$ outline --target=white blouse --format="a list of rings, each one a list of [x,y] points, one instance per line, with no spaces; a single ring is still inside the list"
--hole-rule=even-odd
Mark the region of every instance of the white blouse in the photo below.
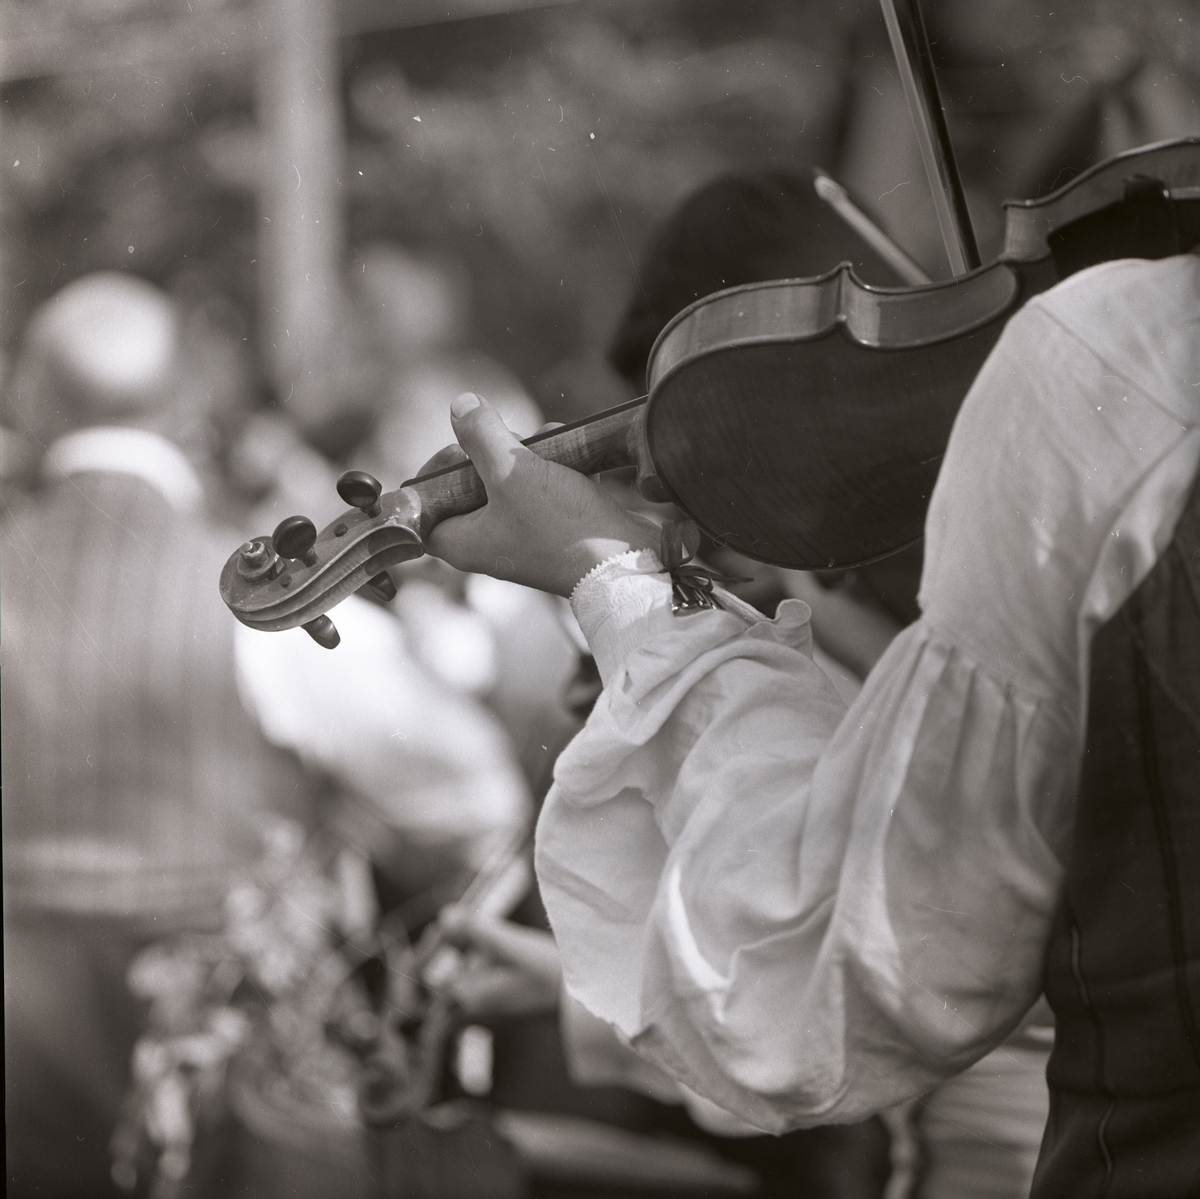
[[[673,616],[659,561],[646,552],[609,560],[580,583],[572,601],[606,685],[587,726],[562,755],[537,831],[537,870],[573,996],[649,1059],[701,1095],[764,1131],[858,1119],[930,1088],[995,1048],[1040,993],[1044,950],[1064,871],[1086,717],[1087,655],[1092,633],[1122,605],[1169,542],[1200,462],[1200,256],[1155,261],[1116,261],[1079,273],[1014,316],[962,406],[928,513],[920,620],[897,637],[848,711],[813,659],[806,604],[787,600],[771,622],[729,597],[728,609]]]

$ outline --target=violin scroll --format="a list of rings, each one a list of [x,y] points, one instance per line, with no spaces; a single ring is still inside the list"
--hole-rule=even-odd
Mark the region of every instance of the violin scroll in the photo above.
[[[376,518],[354,509],[318,532],[306,517],[288,518],[276,530],[277,539],[254,538],[228,560],[220,578],[220,595],[237,618],[250,627],[270,632],[309,624],[345,597],[374,580],[389,567],[423,554],[424,535],[432,525],[424,521],[420,495],[409,488],[381,495],[380,512]]]

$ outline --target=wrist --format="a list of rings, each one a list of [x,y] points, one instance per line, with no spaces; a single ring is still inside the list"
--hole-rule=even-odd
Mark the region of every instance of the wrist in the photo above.
[[[651,533],[639,531],[632,536],[590,537],[583,539],[564,556],[563,568],[560,572],[554,592],[564,598],[570,598],[580,581],[601,565],[623,554],[645,550],[657,553],[657,540]]]

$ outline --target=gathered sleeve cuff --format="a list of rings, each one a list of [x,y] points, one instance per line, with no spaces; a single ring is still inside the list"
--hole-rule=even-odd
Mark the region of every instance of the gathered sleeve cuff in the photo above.
[[[664,622],[664,616],[685,622],[712,613],[699,611],[676,615],[671,612],[672,588],[670,578],[657,554],[649,550],[631,550],[605,560],[581,579],[570,596],[571,608],[595,658],[602,681],[607,685],[632,654],[673,626]],[[719,610],[733,616],[737,632],[766,619],[756,610],[732,594],[718,589]]]

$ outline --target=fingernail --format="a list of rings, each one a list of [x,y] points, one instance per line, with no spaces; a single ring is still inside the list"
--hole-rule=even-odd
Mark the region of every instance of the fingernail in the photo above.
[[[458,395],[451,405],[451,413],[453,417],[461,419],[481,405],[480,397],[473,393],[468,392]]]

